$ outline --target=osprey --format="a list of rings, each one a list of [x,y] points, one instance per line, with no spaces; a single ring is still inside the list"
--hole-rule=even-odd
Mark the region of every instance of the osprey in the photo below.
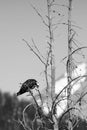
[[[35,88],[36,86],[38,89],[39,85],[38,86],[37,81],[34,79],[29,79],[25,81],[22,85],[19,91],[18,93],[17,91],[17,96],[18,96],[24,93],[29,91],[30,88],[30,90]]]

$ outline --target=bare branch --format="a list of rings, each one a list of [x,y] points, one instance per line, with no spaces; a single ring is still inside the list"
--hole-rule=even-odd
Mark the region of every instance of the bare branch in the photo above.
[[[39,90],[40,89],[34,89],[38,92],[39,96],[39,97],[41,101],[41,107],[43,105],[43,101],[42,96]]]
[[[41,62],[45,65],[45,63],[41,58],[33,49],[26,40],[22,39],[27,45],[32,52],[38,57]]]
[[[62,101],[67,100],[67,97],[65,97],[61,99],[56,102],[55,101],[55,105],[52,111],[54,111],[55,110],[57,105],[61,106],[60,105],[59,103]],[[53,114],[54,114],[54,113],[53,112]]]
[[[28,90],[31,95],[32,96],[37,108],[39,107],[39,106],[31,90],[30,89]]]
[[[66,5],[58,4],[54,3],[56,4],[52,4],[51,6],[59,6],[68,8],[68,6]]]
[[[82,47],[78,48],[71,53],[70,56],[77,52],[78,51],[82,50],[83,49],[87,49],[87,46]]]
[[[84,94],[80,96],[80,98],[76,101],[74,105],[75,105],[79,102],[81,102],[82,98],[86,96],[87,94],[87,92],[84,93]]]
[[[24,125],[22,126],[26,127],[27,125],[26,124],[25,113],[26,109],[32,105],[33,104],[29,104],[24,108],[23,113],[23,119]],[[31,129],[31,128],[30,127],[30,129]]]
[[[60,22],[56,23],[53,25],[51,26],[56,26],[60,24],[65,25],[69,26],[68,25],[68,23],[58,23]],[[80,29],[82,29],[82,28],[76,25],[72,24],[73,27]]]
[[[55,105],[56,101],[61,94],[71,83],[75,81],[77,82],[83,78],[83,77],[87,77],[87,75],[82,75],[84,76],[79,76],[71,80],[59,93],[55,98],[53,102],[51,110],[53,110]],[[77,80],[78,81],[76,81],[76,80]]]
[[[80,47],[73,51],[69,56],[70,56],[77,52],[78,51],[82,50],[83,49],[87,49],[87,46],[82,46],[84,47]],[[64,57],[61,61],[61,62],[67,58],[67,57],[68,56]]]
[[[19,119],[18,122],[23,126],[24,130],[28,130],[27,129],[24,123]]]
[[[23,123],[20,119],[16,120],[14,119],[12,120],[19,124],[23,126],[24,130],[28,130],[27,129]]]
[[[60,124],[62,120],[62,119],[66,113],[67,114],[69,111],[73,110],[76,110],[80,112],[81,113],[80,109],[79,109],[75,107],[73,107],[69,108],[66,112],[63,113],[60,119]]]
[[[35,7],[31,4],[30,4],[33,9],[34,9],[37,14],[41,19],[44,24],[44,25],[48,27],[47,23],[45,21],[42,16]]]
[[[35,48],[41,57],[45,60],[46,60],[41,53],[35,43],[32,37],[32,42]]]

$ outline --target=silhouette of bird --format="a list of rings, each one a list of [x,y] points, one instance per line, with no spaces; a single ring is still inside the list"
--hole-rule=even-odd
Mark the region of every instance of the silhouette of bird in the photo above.
[[[22,85],[19,91],[18,93],[17,91],[17,96],[22,95],[20,94],[24,94],[24,93],[29,91],[29,88],[31,90],[35,88],[35,87],[38,88],[40,86],[36,83],[38,82],[34,79],[29,79],[25,81]]]

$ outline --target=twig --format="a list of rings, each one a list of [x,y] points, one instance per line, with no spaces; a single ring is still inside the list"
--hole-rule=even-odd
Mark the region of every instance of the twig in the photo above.
[[[69,56],[73,55],[75,53],[80,50],[85,49],[87,48],[87,46],[83,46],[85,47],[80,47],[73,51]],[[68,56],[64,57],[61,61],[61,62],[67,58],[67,57]]]
[[[27,129],[23,123],[20,119],[16,120],[14,119],[12,120],[23,126],[24,130],[28,130]]]
[[[73,51],[70,55],[70,56],[77,52],[78,51],[83,49],[87,49],[87,46],[83,46],[85,47],[80,47]]]
[[[78,82],[81,78],[86,77],[87,77],[87,75],[82,75],[84,76],[79,76],[71,80],[72,81],[68,83],[59,93],[55,98],[52,105],[51,111],[53,111],[55,104],[55,103],[57,99],[61,94],[73,81],[78,80],[75,82]]]
[[[66,96],[65,98],[63,98],[59,100],[55,103],[55,107],[58,105],[60,104],[58,103],[64,100],[67,100]]]
[[[69,111],[73,110],[77,110],[81,113],[80,109],[79,109],[75,107],[71,107],[73,108],[69,108],[66,112],[64,112],[60,119],[60,124],[62,120],[62,119],[66,113],[67,114]]]
[[[68,23],[58,23],[60,22],[54,24],[51,26],[55,26],[59,24],[67,25],[68,27]],[[82,29],[82,28],[76,25],[71,24],[73,25],[71,26],[78,28],[78,29]]]
[[[82,100],[82,99],[87,93],[87,92],[82,95],[81,96],[76,102],[74,105],[75,105]]]
[[[23,113],[23,120],[26,127],[26,125],[25,114],[26,109],[32,105],[33,104],[29,104],[24,108]]]
[[[51,5],[54,6],[60,6],[68,8],[68,6],[67,5],[55,4],[57,3]]]
[[[44,25],[48,27],[47,23],[45,21],[42,16],[35,7],[31,4],[30,3],[31,6],[35,11],[41,19],[44,24]]]
[[[22,39],[27,45],[32,52],[38,57],[41,62],[45,65],[45,63],[41,58],[33,49],[25,39]]]
[[[33,98],[37,108],[37,110],[39,106],[31,90],[30,89],[28,90],[31,95]]]
[[[41,53],[35,43],[32,37],[32,42],[35,48],[42,58],[46,60]]]
[[[43,101],[42,96],[39,90],[40,89],[34,89],[38,92],[41,102],[41,106],[43,106]]]

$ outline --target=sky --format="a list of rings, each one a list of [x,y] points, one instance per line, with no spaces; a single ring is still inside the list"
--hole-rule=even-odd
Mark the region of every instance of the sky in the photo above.
[[[59,117],[64,111],[65,109],[66,111],[67,105],[67,100],[66,95],[67,97],[67,91],[65,91],[64,87],[68,84],[67,79],[67,73],[63,74],[60,79],[60,76],[59,78],[56,82],[55,87],[55,93],[58,94],[62,91],[62,94],[59,96],[58,101],[59,101],[56,107],[57,109],[57,111],[56,116]],[[80,80],[77,80],[77,83],[76,80],[73,82],[72,81],[71,96],[73,103],[75,103],[75,101],[79,99],[79,95],[80,97],[82,93],[83,94],[86,90],[85,81],[86,81],[86,77],[84,77]],[[79,66],[75,69],[74,70],[72,74],[72,76],[74,79],[79,76],[82,76],[87,74],[87,64],[83,63],[79,64],[81,65],[77,65]],[[49,111],[46,100],[46,99],[45,95],[44,97],[43,100],[44,98],[43,110],[45,113],[49,113]],[[41,102],[40,98],[36,101],[40,104],[41,104]],[[44,93],[42,94],[44,95]]]
[[[39,17],[32,8],[29,3],[31,3],[40,11],[44,18],[45,18],[46,8],[46,0],[4,0],[0,0],[0,90],[9,92],[14,93],[16,93],[19,89],[20,83],[22,83],[26,80],[30,78],[35,78],[39,83],[41,87],[44,87],[44,82],[45,82],[43,77],[44,75],[43,70],[44,72],[44,66],[39,60],[29,49],[23,41],[22,39],[23,39],[27,40],[31,45],[31,39],[33,38],[36,44],[41,51],[43,55],[47,55],[46,54],[47,45],[46,47],[47,36],[47,30],[46,28]],[[87,42],[87,14],[86,16],[87,8],[87,0],[73,0],[73,5],[72,18],[73,23],[74,23],[82,28],[81,29],[77,28],[76,29],[76,30],[78,34],[77,38],[80,42],[79,46],[85,46],[87,45],[86,40]],[[60,61],[67,55],[67,27],[62,26],[60,25],[55,33],[55,46],[56,72],[56,78],[57,78],[62,75],[61,74],[65,72],[65,66],[63,62]],[[63,9],[63,7],[61,7],[57,10],[66,17],[67,13],[67,9]],[[58,0],[59,4],[68,3],[68,0]],[[86,50],[85,53],[87,55]]]

